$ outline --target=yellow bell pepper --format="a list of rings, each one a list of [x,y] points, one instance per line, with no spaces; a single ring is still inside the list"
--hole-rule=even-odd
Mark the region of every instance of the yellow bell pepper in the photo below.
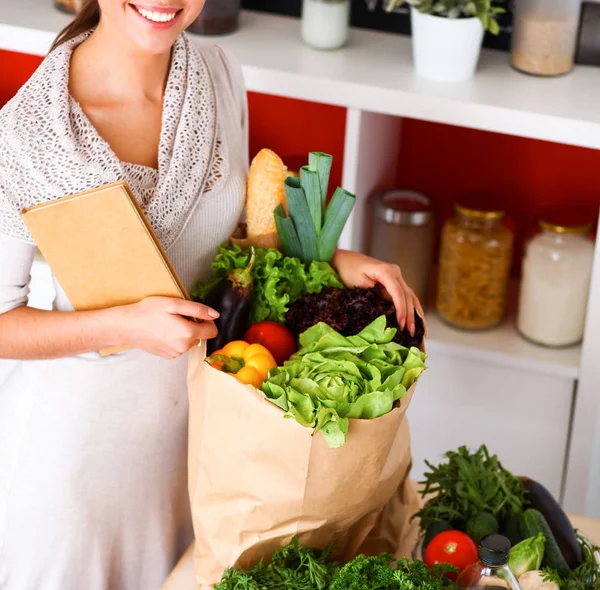
[[[207,362],[215,369],[228,373],[243,383],[259,388],[268,376],[270,369],[277,366],[273,357],[267,349],[259,344],[252,344],[242,341],[233,341],[207,358]]]

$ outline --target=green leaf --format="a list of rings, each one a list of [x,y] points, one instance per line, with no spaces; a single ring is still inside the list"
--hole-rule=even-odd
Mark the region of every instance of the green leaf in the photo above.
[[[539,570],[541,566],[545,551],[546,538],[541,532],[537,536],[526,539],[517,544],[510,549],[510,557],[508,565],[511,570],[515,575],[518,578],[527,571]]]
[[[302,258],[302,247],[294,224],[291,218],[288,217],[282,204],[279,204],[274,211],[274,218],[280,242],[280,248],[286,256]]]
[[[317,237],[315,227],[311,215],[305,192],[298,179],[289,176],[284,182],[290,218],[293,222],[302,250],[301,259],[306,263],[319,259],[319,254]]]
[[[321,191],[321,197],[322,211],[324,214],[328,191],[330,175],[333,158],[331,155],[320,152],[311,152],[309,155],[309,167],[310,169],[318,172]]]
[[[318,237],[321,231],[323,211],[323,207],[321,199],[321,189],[318,172],[316,170],[312,171],[306,166],[301,168],[300,173],[300,178],[302,187],[305,193],[308,206],[310,212],[317,237]]]
[[[318,243],[318,260],[329,262],[332,258],[345,225],[351,213],[356,201],[356,196],[341,188],[337,188],[326,210],[323,228]]]

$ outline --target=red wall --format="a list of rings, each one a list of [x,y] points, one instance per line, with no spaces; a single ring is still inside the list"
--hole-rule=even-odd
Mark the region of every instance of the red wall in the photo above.
[[[42,61],[40,57],[9,52],[0,49],[0,106],[4,105],[28,79]]]
[[[538,214],[546,208],[561,206],[583,208],[595,222],[600,204],[600,150],[593,150],[481,131],[405,119],[402,126],[399,168],[397,172],[397,183],[402,187],[420,191],[432,198],[439,213],[439,222],[452,213],[452,203],[463,194],[481,195],[481,200],[490,200],[503,206],[516,225],[517,237],[514,269],[518,271],[522,241],[534,227]]]
[[[334,158],[331,176],[331,190],[341,185],[343,161],[346,115],[347,109],[315,103],[254,93],[249,93],[250,129],[250,152],[252,156],[261,149],[267,147],[279,154],[291,170],[296,170],[307,163],[309,151],[319,151],[332,154]]]

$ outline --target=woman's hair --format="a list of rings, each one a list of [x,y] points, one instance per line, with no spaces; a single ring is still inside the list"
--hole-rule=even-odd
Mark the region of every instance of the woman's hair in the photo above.
[[[72,22],[59,33],[52,46],[50,51],[52,51],[61,45],[96,27],[100,19],[100,8],[97,0],[85,0],[83,6]]]

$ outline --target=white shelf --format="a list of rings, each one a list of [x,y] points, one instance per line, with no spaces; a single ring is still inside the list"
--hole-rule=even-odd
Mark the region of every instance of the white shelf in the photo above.
[[[427,314],[429,337],[426,343],[428,353],[434,358],[437,353],[477,362],[478,361],[504,367],[511,371],[523,370],[577,381],[580,372],[581,352],[580,346],[560,350],[541,347],[531,344],[519,336],[514,325],[514,318],[510,318],[501,326],[493,330],[482,332],[471,332],[454,329],[443,322],[433,310],[429,310]]]
[[[300,28],[298,19],[248,12],[244,12],[240,31],[230,36],[217,38],[216,42],[235,52],[242,63],[248,88],[255,91],[392,115],[401,116],[586,147],[600,149],[600,110],[597,106],[597,97],[600,92],[600,72],[598,68],[580,66],[571,75],[554,79],[540,79],[517,73],[509,67],[507,53],[484,50],[479,71],[474,81],[458,84],[439,84],[414,77],[411,61],[410,40],[402,36],[353,29],[349,46],[342,51],[318,52],[303,45],[300,40]],[[70,20],[54,9],[50,0],[0,0],[0,48],[39,55],[45,54],[58,31]]]

